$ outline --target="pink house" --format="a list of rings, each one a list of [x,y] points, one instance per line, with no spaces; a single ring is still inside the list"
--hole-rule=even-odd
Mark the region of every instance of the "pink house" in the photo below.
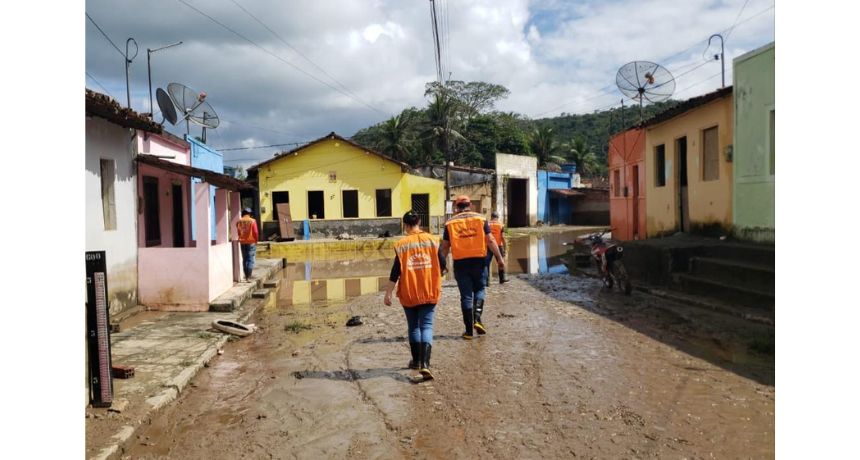
[[[245,183],[220,173],[190,166],[190,145],[185,140],[165,132],[159,135],[138,132],[137,140],[138,214],[138,279],[139,303],[150,309],[176,311],[208,311],[210,302],[229,289],[238,278],[241,260],[230,239],[231,230],[240,216],[240,190],[251,187]],[[214,214],[212,210],[212,190],[214,190]]]

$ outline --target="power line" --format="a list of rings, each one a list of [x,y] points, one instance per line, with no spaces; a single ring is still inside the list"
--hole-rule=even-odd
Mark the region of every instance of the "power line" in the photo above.
[[[723,30],[721,32],[731,31],[736,27],[748,22],[774,8],[776,4],[773,4],[768,7],[739,22],[737,22],[730,27]],[[598,89],[596,94],[579,102],[584,102],[601,97],[609,94],[609,92],[614,86],[612,83],[600,89]],[[704,40],[701,40],[688,47],[661,60],[669,61],[673,58],[682,54],[705,42]],[[570,104],[573,100],[570,101],[543,112],[534,115],[533,118],[538,118],[549,113],[553,112]],[[700,67],[705,64],[699,64],[693,70]],[[689,71],[679,75],[680,76],[689,73]],[[685,65],[680,68],[688,67]],[[599,108],[594,110],[601,110]],[[706,61],[707,63],[712,61]]]
[[[104,85],[103,85],[94,77],[87,72],[85,72],[86,76],[93,80],[95,83],[107,93],[107,95],[114,99],[116,99],[116,97],[111,94]]]
[[[727,41],[729,37],[733,31],[738,21],[750,0],[746,0],[744,4],[736,17],[734,22],[730,29],[728,31],[726,35],[726,39]]]
[[[229,151],[250,150],[277,147],[289,146],[293,145],[297,146],[306,144],[311,141],[301,141],[303,142],[284,143],[280,144],[276,144],[261,146],[245,147],[223,148],[216,148],[216,150],[223,152]]]
[[[363,103],[367,104],[357,96],[357,94],[350,90],[341,82],[327,72],[321,67],[295,47],[289,43],[280,35],[236,1],[234,0],[230,0],[234,4],[268,31],[282,42],[323,74],[332,80],[336,84],[340,86],[344,91],[348,92]]]
[[[86,16],[90,21],[108,41],[117,51],[124,59],[127,59],[126,54],[121,51],[117,46],[110,38],[101,28],[88,13],[84,12]]]
[[[390,117],[390,114],[374,107],[364,102],[336,87],[322,80],[310,73],[272,52],[266,49],[252,40],[224,24],[197,8],[191,5],[184,0],[176,0],[179,2],[218,25],[254,46],[269,55],[290,66],[309,77],[322,84],[350,98],[375,111]]]

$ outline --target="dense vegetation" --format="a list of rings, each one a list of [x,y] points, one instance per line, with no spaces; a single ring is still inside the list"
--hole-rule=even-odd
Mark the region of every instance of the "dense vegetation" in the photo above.
[[[508,96],[509,91],[502,86],[483,82],[448,81],[444,87],[436,82],[426,84],[425,96],[430,100],[424,109],[412,107],[385,121],[357,132],[352,139],[399,160],[415,166],[423,164],[443,164],[446,158],[458,164],[494,168],[496,152],[536,156],[541,167],[553,169],[560,163],[573,162],[584,176],[605,175],[607,167],[607,146],[610,136],[630,127],[639,121],[638,107],[625,108],[623,119],[621,109],[614,109],[582,115],[564,114],[558,117],[533,120],[513,112],[502,112],[494,110],[495,103]],[[647,118],[673,105],[674,101],[645,106],[642,117]]]

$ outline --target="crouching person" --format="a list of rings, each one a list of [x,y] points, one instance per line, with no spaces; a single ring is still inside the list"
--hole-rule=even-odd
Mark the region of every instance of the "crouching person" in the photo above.
[[[442,272],[445,268],[446,261],[440,257],[438,238],[421,230],[419,217],[410,210],[403,217],[405,236],[395,243],[395,256],[384,298],[384,305],[390,306],[392,293],[397,286],[397,295],[404,310],[407,322],[409,343],[412,359],[409,363],[409,368],[418,369],[422,378],[426,380],[433,379],[433,375],[430,370],[430,361],[433,337],[433,320],[436,306],[441,296]]]

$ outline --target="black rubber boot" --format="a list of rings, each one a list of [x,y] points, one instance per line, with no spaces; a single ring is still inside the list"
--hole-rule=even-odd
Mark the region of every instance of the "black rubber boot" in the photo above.
[[[474,317],[473,319],[474,309],[473,309],[468,312],[464,314],[464,319],[463,317],[465,328],[465,332],[462,337],[465,339],[470,340],[472,339],[474,334],[473,329],[473,325]]]
[[[412,359],[409,361],[408,366],[409,369],[420,369],[420,342],[409,342]]]
[[[503,270],[499,270],[499,284],[503,284],[508,281],[507,280],[505,276],[505,271]]]
[[[484,304],[484,300],[476,300],[473,310],[474,314],[474,329],[481,335],[486,334],[486,328],[482,323],[481,318],[483,311]]]
[[[430,343],[423,342],[419,345],[421,345],[421,364],[419,372],[423,376],[425,380],[432,380],[434,377],[430,370],[430,361],[432,346]]]

